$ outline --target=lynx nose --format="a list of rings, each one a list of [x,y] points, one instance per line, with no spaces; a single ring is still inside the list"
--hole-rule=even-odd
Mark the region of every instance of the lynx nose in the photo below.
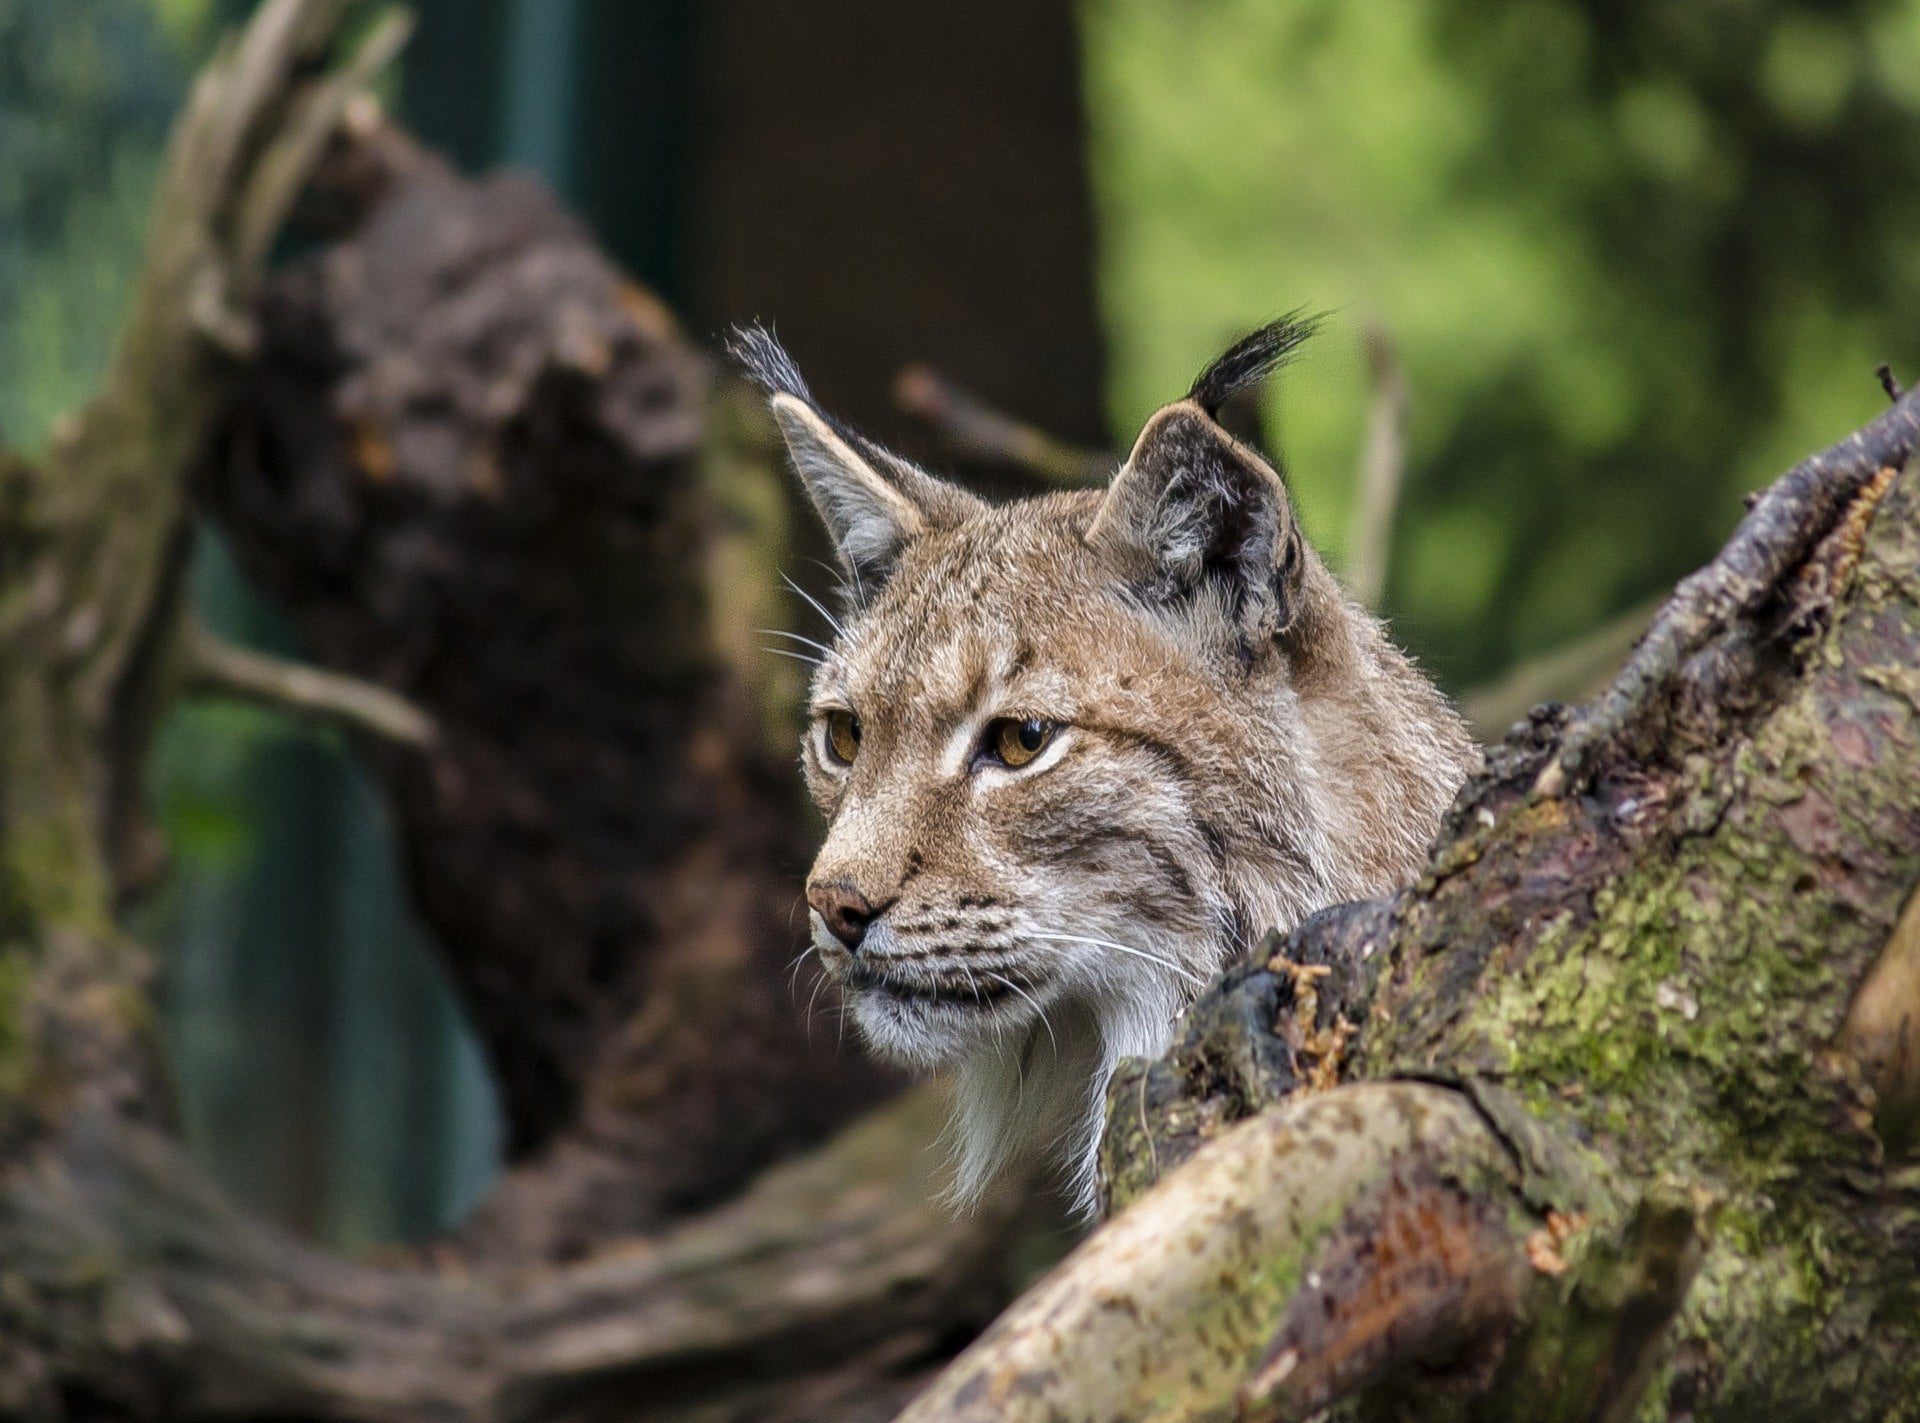
[[[807,901],[819,915],[832,935],[850,952],[857,951],[868,927],[886,906],[876,907],[862,894],[844,881],[830,884],[808,886]]]

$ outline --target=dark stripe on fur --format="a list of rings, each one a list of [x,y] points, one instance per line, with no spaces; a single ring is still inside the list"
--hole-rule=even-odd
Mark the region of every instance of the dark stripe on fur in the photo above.
[[[1169,742],[1139,729],[1091,721],[1079,723],[1080,729],[1103,736],[1116,745],[1142,751],[1152,757],[1179,782],[1190,797],[1204,790],[1208,780],[1179,749]]]
[[[1022,849],[1034,859],[1056,864],[1077,864],[1107,867],[1112,861],[1100,852],[1107,847],[1119,845],[1146,856],[1181,903],[1192,900],[1196,891],[1190,872],[1166,844],[1134,827],[1103,821],[1076,819],[1054,826],[1028,825],[1019,832]]]

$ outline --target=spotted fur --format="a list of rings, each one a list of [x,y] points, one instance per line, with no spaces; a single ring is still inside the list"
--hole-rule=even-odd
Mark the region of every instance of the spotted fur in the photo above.
[[[801,475],[848,569],[844,614],[814,675],[802,763],[829,830],[809,878],[809,894],[856,892],[876,913],[853,953],[813,913],[814,943],[868,1041],[883,1054],[920,1068],[956,1069],[956,1196],[968,1200],[1006,1165],[1038,1156],[1061,1165],[1075,1201],[1090,1208],[1103,1089],[1120,1057],[1159,1054],[1194,993],[1268,927],[1286,929],[1320,907],[1388,889],[1416,871],[1442,811],[1479,756],[1456,714],[1370,617],[1349,601],[1299,531],[1279,473],[1215,423],[1218,401],[1288,353],[1302,333],[1295,324],[1244,341],[1148,424],[1110,487],[989,505],[882,452],[818,411],[793,365],[763,332],[744,338]],[[1058,728],[1032,763],[1010,769],[991,755],[990,726],[999,718],[1040,719]],[[861,738],[851,765],[836,757],[827,722],[836,710],[857,716]]]

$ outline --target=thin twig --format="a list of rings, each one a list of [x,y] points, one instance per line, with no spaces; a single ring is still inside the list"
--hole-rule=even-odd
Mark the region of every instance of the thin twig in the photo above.
[[[380,13],[352,50],[329,74],[292,96],[272,142],[256,155],[250,180],[240,197],[232,240],[235,265],[242,271],[260,271],[328,142],[339,131],[350,106],[367,95],[369,84],[394,61],[411,33],[414,20],[403,8],[395,7]]]
[[[1881,363],[1876,369],[1876,375],[1889,400],[1896,403],[1901,399],[1904,392],[1889,363]]]
[[[232,697],[363,733],[416,749],[430,745],[438,734],[433,718],[407,699],[376,684],[233,645],[201,629],[193,629],[188,636],[188,691]]]
[[[1105,478],[1117,463],[1111,456],[1073,446],[994,408],[925,365],[910,365],[900,372],[894,386],[895,401],[903,410],[926,423],[962,454],[1011,466],[1025,471],[1052,485],[1083,486]]]
[[[1395,345],[1382,324],[1369,322],[1364,337],[1373,394],[1359,470],[1357,499],[1345,577],[1352,596],[1367,608],[1376,608],[1383,593],[1396,516],[1406,469],[1407,384]]]

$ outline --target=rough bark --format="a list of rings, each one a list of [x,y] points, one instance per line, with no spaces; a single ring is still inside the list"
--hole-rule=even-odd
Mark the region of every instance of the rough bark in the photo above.
[[[738,597],[706,622],[698,438],[706,399],[697,359],[537,193],[460,185],[424,159],[413,176],[437,193],[452,230],[407,209],[377,122],[352,96],[398,33],[388,24],[330,64],[343,3],[270,0],[200,84],[174,145],[128,330],[103,394],[38,468],[0,460],[0,623],[7,655],[0,715],[0,1413],[25,1417],[878,1417],[1008,1295],[1019,1191],[956,1223],[932,1202],[933,1098],[912,1095],[718,1208],[641,1239],[619,1229],[733,1192],[756,1163],[847,1116],[872,1089],[865,1071],[808,1050],[785,994],[785,905],[766,907],[790,810],[758,776],[759,727],[736,744]],[[454,843],[413,845],[415,858],[457,862],[507,915],[516,867],[558,878],[553,954],[583,950],[584,924],[634,939],[595,945],[610,1000],[589,1050],[548,1054],[572,1108],[481,1233],[388,1269],[322,1258],[236,1212],[163,1135],[168,1103],[151,1038],[146,955],[114,926],[115,906],[152,864],[132,796],[150,725],[171,697],[208,677],[179,607],[191,467],[220,508],[247,495],[258,526],[228,525],[255,557],[272,548],[308,577],[309,633],[337,662],[327,695],[339,707],[343,672],[373,670],[430,716],[430,736],[387,738],[385,767],[417,820]],[[260,305],[265,251],[313,161],[343,131],[338,183],[321,195],[332,219],[423,242],[337,247],[443,289],[409,305],[371,279],[372,303],[327,305],[325,258]],[[449,948],[493,996],[516,991],[529,1018],[581,995],[492,923]],[[387,363],[337,337],[384,300],[418,320]],[[555,724],[559,748],[509,756],[513,716],[532,710]],[[499,484],[465,485],[460,455],[498,456]],[[377,453],[381,427],[335,423],[356,413],[392,418],[390,458]],[[496,841],[457,819],[460,809],[493,817]],[[312,408],[263,415],[267,391]],[[603,1121],[633,1130],[604,1151]],[[360,375],[360,406],[334,389]]]
[[[124,1108],[152,1110],[156,1100],[142,1003],[144,960],[113,926],[115,905],[154,872],[157,851],[140,815],[140,772],[149,731],[178,681],[180,571],[186,547],[187,503],[181,472],[206,437],[234,362],[249,353],[254,332],[245,315],[262,282],[264,260],[311,164],[368,75],[393,52],[405,28],[393,17],[371,29],[356,51],[326,63],[343,6],[333,0],[277,1],[198,80],[175,132],[154,202],[145,260],[102,394],[59,432],[39,468],[0,459],[0,639],[7,669],[0,696],[0,1024],[0,1081],[23,1091],[0,1094],[0,1131],[57,1087]]]
[[[936,1202],[935,1162],[912,1144],[937,1128],[942,1105],[922,1093],[884,1110],[806,1161],[776,1168],[735,1202],[660,1238],[547,1271],[363,1268],[314,1253],[235,1212],[162,1135],[87,1111],[65,1115],[57,1138],[12,1161],[0,1201],[0,1240],[8,1289],[0,1301],[0,1411],[7,1416],[373,1420],[712,1419],[875,1419],[891,1416],[928,1362],[990,1318],[1009,1282],[1001,1255],[1011,1222],[1005,1199],[958,1223]]]

